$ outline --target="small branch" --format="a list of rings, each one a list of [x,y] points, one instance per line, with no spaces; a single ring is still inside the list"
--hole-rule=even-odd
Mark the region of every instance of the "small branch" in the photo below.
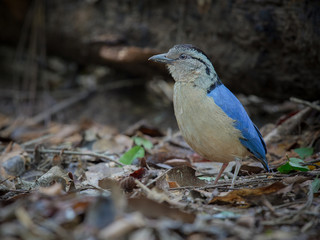
[[[124,164],[120,163],[120,162],[109,157],[103,154],[96,153],[92,152],[87,152],[69,151],[67,150],[65,151],[57,149],[38,149],[39,153],[46,154],[52,154],[77,155],[88,156],[95,157],[107,160],[115,163],[119,165],[124,166]],[[36,150],[32,149],[26,149],[27,152],[30,152],[32,153]]]
[[[165,171],[154,179],[147,184],[146,183],[146,187],[148,187],[157,181],[166,174],[168,174],[166,173],[172,169],[169,169]],[[138,191],[136,191],[131,197],[133,198],[134,197],[138,194]]]
[[[146,194],[148,198],[160,203],[164,202],[164,201],[174,206],[181,207],[185,207],[185,204],[169,199],[169,198],[167,195],[159,193],[155,191],[150,190],[147,186],[140,182],[139,180],[135,179],[135,182],[137,186],[141,188],[142,191]]]
[[[42,141],[52,137],[55,135],[52,134],[49,134],[45,135],[35,139],[33,139],[24,143],[20,144],[23,148],[24,147],[34,144],[35,144],[39,142],[43,142]]]
[[[274,217],[280,217],[275,210],[275,209],[272,205],[268,200],[264,194],[262,197],[262,204],[266,207],[267,207]]]
[[[316,109],[314,110],[320,111],[320,106],[315,103],[317,102],[312,103],[308,101],[300,99],[293,97],[292,98],[291,96],[290,101],[300,104],[302,104],[311,108]]]
[[[191,186],[180,187],[172,188],[167,189],[170,190],[178,190],[193,189],[197,189],[202,190],[214,188],[220,189],[237,190],[241,189],[240,186],[246,185],[244,186],[258,184],[260,183],[267,182],[279,181],[284,180],[282,179],[286,177],[279,177],[269,178],[271,179],[264,177],[266,178],[254,178],[253,180],[251,176],[249,176],[248,179],[242,179],[244,180],[238,179],[235,183],[235,184],[237,187],[238,188],[234,188],[228,187],[231,185],[231,181],[229,181],[229,183],[220,184],[212,185],[214,184],[209,184],[205,186],[201,187]]]

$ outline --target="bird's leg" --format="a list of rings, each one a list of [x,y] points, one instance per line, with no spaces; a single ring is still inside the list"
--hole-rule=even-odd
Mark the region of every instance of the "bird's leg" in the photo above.
[[[232,181],[231,188],[235,187],[234,186],[235,181],[237,177],[242,163],[242,159],[240,158],[236,158],[235,161],[236,161],[236,165]]]
[[[215,180],[213,184],[215,184],[213,185],[217,184],[218,181],[225,169],[228,165],[228,163],[223,163],[223,164],[218,174],[218,175]]]

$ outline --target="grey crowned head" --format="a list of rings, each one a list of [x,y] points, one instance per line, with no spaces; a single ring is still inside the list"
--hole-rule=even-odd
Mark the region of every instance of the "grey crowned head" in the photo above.
[[[213,66],[206,54],[198,48],[190,44],[180,44],[173,47],[166,53],[155,55],[149,58],[149,60],[166,64],[169,70],[175,81],[184,81],[192,76],[195,77],[212,77],[215,73]]]

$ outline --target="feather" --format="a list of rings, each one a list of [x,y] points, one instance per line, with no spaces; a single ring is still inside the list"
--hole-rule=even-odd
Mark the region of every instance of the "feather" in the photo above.
[[[208,93],[207,96],[212,97],[214,101],[229,117],[235,121],[234,125],[237,129],[241,131],[242,137],[239,139],[242,145],[243,145],[263,164],[265,168],[269,171],[269,169],[266,158],[266,146],[261,134],[257,128],[253,123],[244,108],[240,102],[232,93],[229,89],[222,84],[219,84]]]

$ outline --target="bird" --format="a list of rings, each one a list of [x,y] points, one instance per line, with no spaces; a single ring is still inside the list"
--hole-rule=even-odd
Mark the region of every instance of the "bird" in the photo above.
[[[222,82],[218,76],[209,58],[202,50],[191,44],[180,44],[174,46],[166,53],[154,55],[149,60],[165,64],[174,80],[173,102],[175,115],[179,128],[184,139],[196,153],[205,159],[216,162],[223,163],[219,172],[214,182],[215,185],[230,162],[235,161],[236,165],[232,181],[231,188],[233,188],[242,163],[242,159],[249,157],[261,162],[265,169],[270,172],[266,155],[267,151],[265,142],[259,130],[249,117],[243,106],[237,98]]]

